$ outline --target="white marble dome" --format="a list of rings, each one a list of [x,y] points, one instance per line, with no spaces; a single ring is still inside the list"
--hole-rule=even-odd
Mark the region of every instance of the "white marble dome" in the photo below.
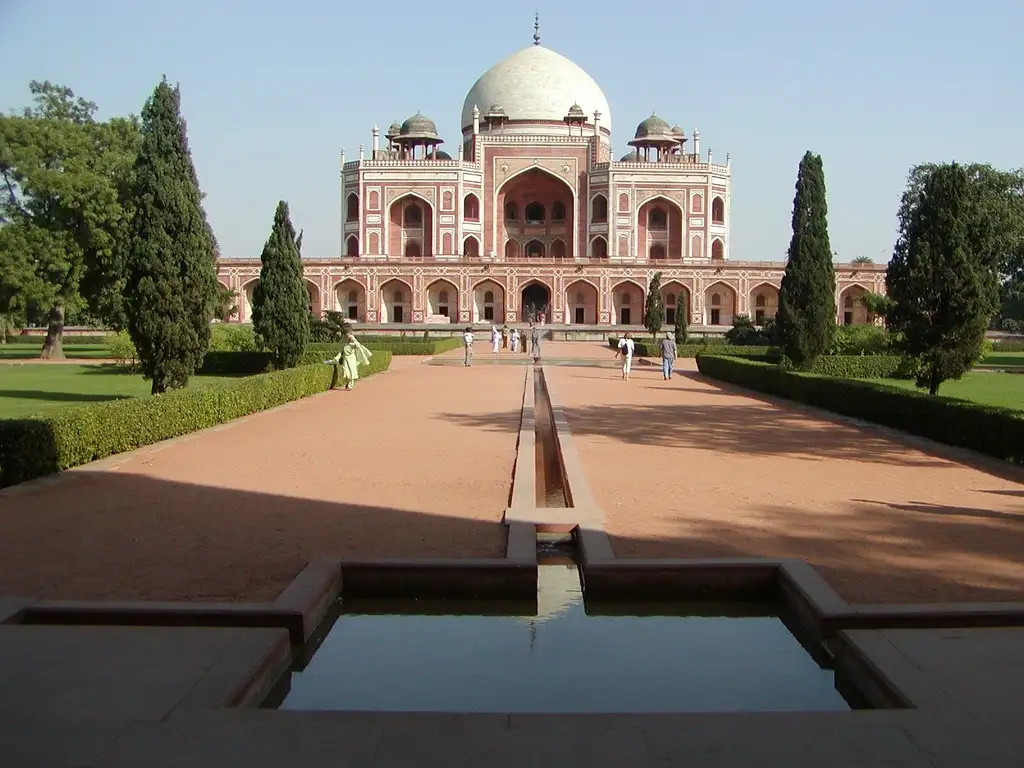
[[[602,90],[590,75],[575,63],[548,48],[538,45],[531,45],[499,62],[481,76],[469,91],[462,112],[462,128],[472,127],[474,106],[478,107],[483,116],[494,103],[503,108],[510,121],[533,120],[562,121],[572,106],[577,103],[586,115],[589,125],[593,125],[595,109],[601,112],[600,123],[603,129],[611,131],[611,114],[608,102]]]

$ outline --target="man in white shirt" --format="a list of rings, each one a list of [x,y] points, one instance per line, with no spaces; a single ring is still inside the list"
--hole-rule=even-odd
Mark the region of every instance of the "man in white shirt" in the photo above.
[[[472,332],[472,328],[467,326],[465,329],[463,336],[464,348],[464,365],[467,367],[471,366],[473,355],[473,348],[474,336]]]
[[[618,344],[617,356],[621,355],[623,359],[622,368],[622,379],[628,382],[631,369],[631,363],[635,348],[635,344],[631,337],[631,334],[627,332]]]

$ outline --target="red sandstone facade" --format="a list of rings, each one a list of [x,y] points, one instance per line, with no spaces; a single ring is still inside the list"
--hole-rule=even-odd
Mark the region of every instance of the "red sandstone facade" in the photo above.
[[[469,92],[463,111],[463,135],[455,158],[438,149],[442,142],[432,121],[418,114],[386,131],[383,148],[375,126],[368,158],[360,146],[358,160],[341,163],[341,256],[327,259],[303,259],[313,312],[338,311],[358,324],[413,324],[420,325],[523,322],[535,318],[549,324],[575,326],[641,325],[646,288],[653,273],[660,270],[669,323],[678,311],[687,312],[690,325],[716,330],[731,326],[735,315],[746,314],[759,323],[775,314],[784,262],[730,262],[731,162],[713,163],[711,148],[702,154],[698,130],[689,135],[653,115],[638,125],[627,156],[612,160],[610,108],[596,83],[578,66],[538,44],[510,56],[483,75]],[[840,264],[836,267],[838,323],[867,323],[867,312],[856,298],[867,291],[884,292],[884,265]],[[261,267],[258,259],[223,259],[219,266],[220,282],[241,297],[236,321],[250,322],[252,293]]]

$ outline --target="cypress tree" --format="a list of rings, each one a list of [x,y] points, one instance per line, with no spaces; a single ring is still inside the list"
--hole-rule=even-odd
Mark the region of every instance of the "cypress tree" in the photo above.
[[[202,197],[187,141],[186,125],[180,114],[180,90],[171,88],[164,77],[142,110],[142,143],[135,164],[135,176],[132,191],[135,207],[130,225],[127,260],[126,311],[128,329],[135,346],[144,378],[151,379],[153,395],[186,385],[206,354],[211,339],[210,323],[216,311],[218,289],[212,233],[202,206]]]
[[[253,325],[256,336],[262,346],[271,352],[274,365],[279,368],[293,367],[298,363],[309,336],[310,316],[298,245],[286,202],[280,200],[276,210],[272,230],[261,254],[262,267],[253,298]]]
[[[797,178],[792,220],[792,234],[785,273],[782,280],[776,326],[780,344],[786,357],[798,368],[809,369],[818,357],[827,351],[834,333],[836,312],[835,293],[835,276],[827,224],[826,190],[821,157],[808,151],[801,161]]]
[[[970,177],[963,166],[954,163],[931,168],[921,188],[908,190],[901,205],[900,232],[886,275],[887,293],[892,302],[887,319],[889,328],[903,335],[906,351],[918,361],[917,384],[935,395],[944,380],[960,378],[979,357],[987,328],[999,305],[999,284],[995,261],[972,246],[971,235],[978,218],[972,204]]]
[[[686,344],[688,339],[688,308],[686,299],[681,292],[677,299],[674,326],[674,332],[675,340],[678,345]]]
[[[665,318],[665,309],[660,287],[661,271],[655,272],[650,281],[646,302],[644,324],[647,330],[656,338],[657,334],[661,328]]]

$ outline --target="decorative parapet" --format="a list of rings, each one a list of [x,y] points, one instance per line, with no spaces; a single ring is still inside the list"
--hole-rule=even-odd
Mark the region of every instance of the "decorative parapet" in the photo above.
[[[597,163],[592,167],[593,172],[613,170],[640,170],[644,171],[663,170],[676,172],[685,171],[709,171],[722,174],[731,174],[730,166],[712,163],[678,162],[674,161],[656,162],[633,162],[611,161],[602,163]]]
[[[367,160],[347,162],[342,168],[346,171],[364,169],[398,168],[403,169],[440,169],[461,168],[480,171],[481,167],[479,163],[469,161],[447,160],[437,160],[423,159],[421,160]]]

